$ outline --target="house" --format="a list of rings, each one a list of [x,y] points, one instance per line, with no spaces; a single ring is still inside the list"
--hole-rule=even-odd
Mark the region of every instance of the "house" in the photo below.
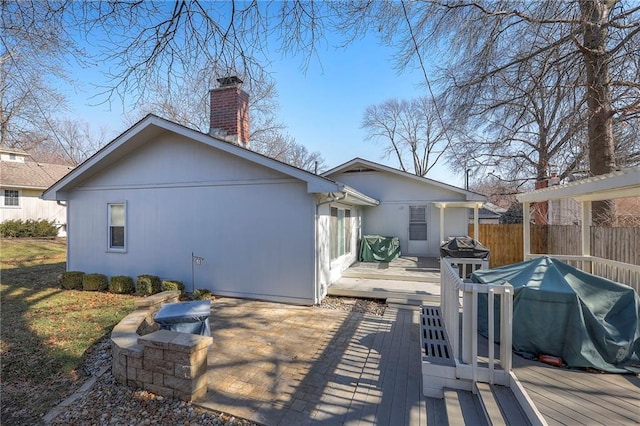
[[[479,209],[478,214],[478,219],[480,224],[499,224],[502,216],[507,210],[491,203],[484,203],[482,208]],[[474,212],[469,210],[469,222],[473,224],[474,216]]]
[[[418,176],[361,158],[356,158],[325,172],[323,176],[342,182],[380,201],[378,206],[363,208],[363,234],[368,235],[378,235],[399,237],[402,253],[408,255],[438,257],[440,242],[447,236],[459,236],[467,234],[469,208],[479,209],[486,197],[438,181]],[[448,207],[462,207],[452,209]]]
[[[68,244],[67,269],[133,277],[145,273],[183,281],[189,290],[208,287],[216,295],[259,299],[298,304],[316,304],[324,298],[328,288],[357,258],[358,240],[367,221],[363,215],[381,204],[374,190],[370,193],[326,176],[317,175],[248,150],[248,98],[237,78],[218,79],[222,86],[211,91],[211,130],[206,134],[151,115],[138,122],[46,191],[42,198],[67,202]],[[432,187],[452,199],[465,199],[465,193],[434,182],[427,186],[420,180],[420,188]],[[411,182],[406,176],[398,177],[390,172],[390,179]],[[372,226],[364,232],[381,232],[386,230]]]
[[[66,209],[65,205],[54,200],[46,201],[39,198],[44,190],[68,173],[73,168],[66,165],[40,163],[32,161],[27,152],[17,149],[0,146],[0,222],[11,220],[38,220],[42,219],[55,222],[59,229],[59,236],[66,236]]]

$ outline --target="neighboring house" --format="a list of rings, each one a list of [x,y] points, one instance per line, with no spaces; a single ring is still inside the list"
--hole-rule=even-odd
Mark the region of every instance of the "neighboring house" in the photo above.
[[[248,121],[248,98],[236,79],[221,79],[222,87],[211,91],[211,131],[205,134],[152,115],[145,117],[43,193],[44,199],[64,201],[68,204],[68,269],[103,273],[110,276],[148,273],[183,281],[188,289],[207,288],[217,295],[260,299],[299,304],[318,304],[325,296],[328,288],[357,258],[358,241],[363,232],[384,232],[367,224],[369,211],[374,211],[379,203],[376,191],[370,193],[280,162],[247,149]],[[433,181],[384,172],[398,189],[413,183],[424,191],[433,190],[437,195],[420,198],[419,205],[431,210],[427,200],[444,198],[462,200],[470,193]],[[429,232],[429,243],[437,244]]]
[[[482,208],[478,209],[478,218],[480,224],[499,224],[501,216],[508,210],[490,203],[484,203]],[[474,212],[469,210],[469,222],[473,224],[474,218]]]
[[[43,219],[55,222],[59,229],[60,237],[66,235],[66,208],[64,204],[54,201],[47,201],[40,199],[42,192],[68,173],[73,168],[65,165],[37,163],[31,160],[28,153],[17,149],[0,146],[0,223],[9,220],[36,220]]]
[[[364,159],[356,158],[325,172],[323,176],[342,182],[380,201],[379,206],[363,209],[363,235],[377,235],[399,237],[402,253],[409,255],[438,257],[440,244],[440,210],[443,203],[455,207],[457,203],[464,206],[468,202],[481,202],[485,200],[484,196],[437,181],[421,177]],[[444,236],[459,236],[467,234],[469,208],[447,208],[444,232]]]

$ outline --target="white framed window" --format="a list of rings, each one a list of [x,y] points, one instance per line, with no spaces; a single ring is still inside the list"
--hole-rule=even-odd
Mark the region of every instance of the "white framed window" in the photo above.
[[[3,207],[20,207],[20,191],[11,189],[3,189]]]
[[[351,236],[352,232],[351,221],[351,210],[334,207],[331,207],[330,218],[330,241],[331,245],[330,250],[330,256],[331,260],[336,259],[343,255],[351,252]]]
[[[409,231],[409,240],[419,241],[423,241],[427,240],[427,227],[426,206],[410,206]]]
[[[126,203],[122,202],[118,203],[108,203],[108,249],[111,251],[126,251]]]

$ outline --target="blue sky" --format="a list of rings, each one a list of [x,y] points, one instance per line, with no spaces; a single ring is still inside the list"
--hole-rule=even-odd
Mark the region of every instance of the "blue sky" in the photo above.
[[[409,69],[399,72],[394,68],[391,48],[380,46],[374,37],[357,40],[345,48],[335,48],[329,44],[318,52],[318,57],[312,59],[306,71],[301,71],[302,57],[275,59],[270,69],[276,82],[280,107],[278,114],[280,120],[287,125],[287,132],[310,151],[319,151],[325,160],[326,167],[330,168],[356,157],[360,157],[396,167],[397,163],[395,158],[382,158],[383,146],[365,139],[367,134],[360,126],[365,108],[392,98],[408,99],[426,94],[422,70]],[[98,84],[101,78],[95,70],[74,71],[74,76],[83,83],[75,94],[69,94],[72,112],[90,122],[96,130],[100,126],[107,126],[110,130],[110,137],[114,137],[129,125],[120,102],[110,105],[89,106],[96,101],[89,99],[96,89],[90,88],[89,83]],[[427,177],[463,187],[463,173],[455,175],[442,164],[429,173]]]

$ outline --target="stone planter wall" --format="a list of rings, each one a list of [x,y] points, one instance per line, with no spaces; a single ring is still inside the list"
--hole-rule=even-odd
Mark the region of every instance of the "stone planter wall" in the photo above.
[[[206,376],[207,362],[207,350],[213,341],[211,337],[161,330],[154,326],[153,317],[163,303],[178,301],[179,291],[161,292],[135,302],[137,310],[128,315],[116,326],[111,334],[114,378],[120,383],[128,386],[141,388],[162,396],[173,397],[189,401],[205,396],[207,388]],[[150,330],[148,334],[140,335]]]

